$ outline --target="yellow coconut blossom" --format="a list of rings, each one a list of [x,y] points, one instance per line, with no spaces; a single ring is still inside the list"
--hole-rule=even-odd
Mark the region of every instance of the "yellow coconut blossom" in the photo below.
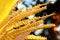
[[[44,6],[44,8],[42,5],[45,5],[47,3],[40,5],[42,4],[40,4],[28,9],[28,10],[21,12],[23,10],[20,10],[16,11],[16,16],[15,14],[14,16],[14,12],[12,12],[15,7],[13,6],[16,4],[16,0],[0,0],[0,40],[18,40],[20,37],[20,40],[26,40],[24,39],[28,40],[27,39],[32,39],[28,37],[30,36],[28,36],[30,33],[31,32],[35,30],[41,29],[44,28],[50,28],[56,25],[54,24],[43,24],[42,26],[38,26],[43,23],[45,18],[49,17],[50,16],[55,15],[53,14],[48,15],[41,17],[35,17],[37,18],[23,20],[25,17],[38,13],[44,10],[46,10],[47,6]],[[38,36],[34,36],[31,35],[31,37],[33,37],[32,40],[36,38],[38,40],[38,38],[42,39],[43,40],[47,40],[47,38],[42,37],[42,38]],[[20,4],[20,0],[18,0],[19,2]],[[15,26],[16,29],[14,29]],[[41,6],[42,6],[43,7],[39,7]],[[20,25],[25,25],[23,26]],[[11,14],[9,14],[10,12]],[[36,22],[33,22],[34,21]],[[21,27],[20,28],[20,26],[21,26]],[[17,27],[18,27],[18,28],[17,29]],[[26,38],[26,37],[27,37],[28,38]],[[12,13],[13,13],[13,14],[12,14]],[[44,19],[43,19],[43,18],[44,18]]]

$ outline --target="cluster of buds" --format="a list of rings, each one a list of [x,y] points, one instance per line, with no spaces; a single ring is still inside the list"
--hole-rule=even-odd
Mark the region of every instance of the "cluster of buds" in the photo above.
[[[26,39],[24,40],[47,40],[47,38],[46,37],[38,36],[32,35],[28,35]]]
[[[40,4],[28,9],[26,11],[22,11],[23,9],[20,9],[15,12],[10,12],[10,14],[0,23],[0,40],[14,40],[17,36],[21,35],[27,32],[28,34],[25,34],[25,35],[29,35],[31,31],[31,32],[35,30],[38,30],[38,29],[43,29],[43,28],[50,28],[56,25],[55,24],[44,24],[42,26],[38,26],[44,22],[45,19],[50,16],[55,15],[55,14],[50,14],[50,15],[47,15],[42,17],[35,17],[31,19],[25,19],[25,20],[22,19],[26,18],[26,17],[34,14],[36,14],[44,10],[46,10],[47,8],[46,4],[48,4],[49,2],[44,4]],[[48,40],[47,39],[43,37],[41,38],[41,37],[36,36],[36,39],[40,40],[41,39],[41,40]],[[32,38],[29,39],[35,39],[32,35]],[[27,39],[26,40],[28,39],[28,36],[27,36]],[[20,40],[22,40],[21,38]],[[24,25],[22,26],[22,25]],[[9,10],[8,10],[9,11]],[[13,11],[13,10],[12,10]],[[23,36],[24,37],[24,36]],[[24,39],[24,38],[23,38]]]

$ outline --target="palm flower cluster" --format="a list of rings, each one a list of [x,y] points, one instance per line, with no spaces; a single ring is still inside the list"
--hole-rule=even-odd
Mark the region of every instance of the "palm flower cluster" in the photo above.
[[[13,12],[14,9],[15,9],[16,6],[14,6],[15,4],[20,2],[20,0],[18,0],[19,2],[16,2],[16,0],[5,0],[4,2],[3,0],[0,1],[1,2],[1,6],[0,9],[2,9],[0,10],[0,14],[2,14],[2,15],[0,15],[1,18],[0,18],[1,20],[0,20],[0,40],[18,40],[18,38],[17,37],[20,36],[19,38],[20,40],[27,40],[27,39],[32,39],[32,40],[35,39],[34,36],[32,36],[30,35],[30,36],[28,36],[33,31],[38,29],[43,29],[43,28],[50,28],[55,26],[55,24],[43,24],[43,25],[39,26],[41,24],[44,22],[45,19],[48,17],[52,16],[52,15],[55,15],[55,13],[53,13],[49,15],[43,16],[42,17],[35,17],[30,19],[23,19],[26,18],[28,16],[35,14],[47,9],[48,8],[44,5],[49,3],[45,3],[45,4],[39,4],[35,6],[24,11],[23,11],[23,8],[22,8],[16,11],[16,12]],[[36,37],[36,40],[41,40],[42,39],[42,40],[47,40],[47,38],[44,37],[35,36]],[[32,38],[28,38],[29,37],[31,36]],[[27,36],[27,38],[25,36]],[[3,10],[1,11],[1,10]],[[4,13],[6,13],[4,14]],[[22,35],[22,36],[21,36]],[[17,39],[16,39],[17,38]],[[37,39],[38,38],[38,39]]]
[[[28,35],[26,39],[24,40],[47,40],[47,38],[46,37],[38,36],[32,35]]]

